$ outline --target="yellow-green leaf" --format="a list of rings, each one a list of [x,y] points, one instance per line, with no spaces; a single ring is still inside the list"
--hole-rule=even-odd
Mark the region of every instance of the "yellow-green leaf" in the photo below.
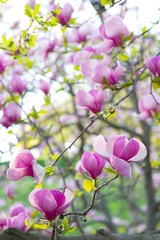
[[[36,229],[47,229],[49,226],[46,224],[34,224],[32,227]]]
[[[41,4],[37,4],[34,8],[34,17],[39,13],[40,5]]]
[[[94,185],[93,186],[93,181],[88,179],[84,179],[83,184],[84,189],[88,192],[89,192],[93,189]]]
[[[105,171],[111,174],[113,174],[117,175],[117,172],[113,170],[108,168],[104,168]]]
[[[29,229],[30,224],[29,220],[26,218],[25,220],[25,224]]]
[[[114,113],[113,113],[107,117],[109,118],[107,119],[112,118],[119,112],[115,111],[114,110]]]
[[[129,57],[127,55],[123,54],[118,54],[119,59],[123,61],[125,61],[129,60]]]

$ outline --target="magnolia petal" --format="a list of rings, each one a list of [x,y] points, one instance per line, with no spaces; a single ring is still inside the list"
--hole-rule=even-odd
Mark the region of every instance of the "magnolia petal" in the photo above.
[[[109,161],[110,163],[113,168],[114,169],[124,176],[128,178],[132,177],[131,176],[131,167],[129,163],[115,156],[111,155],[110,154]]]
[[[101,135],[97,136],[93,141],[93,147],[94,151],[102,157],[108,160],[109,155],[107,151],[106,144],[106,142],[103,136]]]
[[[113,154],[113,148],[115,143],[117,139],[121,137],[121,135],[115,135],[115,136],[108,139],[106,145],[106,151],[109,157],[110,154]]]
[[[70,190],[66,188],[64,194],[65,198],[65,202],[64,205],[57,209],[57,216],[59,214],[63,214],[66,208],[67,208],[72,204],[73,198],[73,194]]]
[[[40,184],[40,183],[43,179],[46,173],[45,168],[40,165],[35,161],[34,160],[33,167],[33,172],[35,179],[38,184]]]
[[[132,158],[128,160],[130,161],[138,161],[142,160],[146,157],[147,153],[147,150],[145,146],[142,142],[137,139],[133,138],[136,142],[137,140],[137,142],[139,145],[139,150],[138,153]]]
[[[22,168],[12,169],[10,168],[8,169],[6,174],[8,179],[12,181],[16,181],[23,178],[23,177],[28,176],[32,176],[33,178],[33,173],[31,169],[27,167],[26,168]]]

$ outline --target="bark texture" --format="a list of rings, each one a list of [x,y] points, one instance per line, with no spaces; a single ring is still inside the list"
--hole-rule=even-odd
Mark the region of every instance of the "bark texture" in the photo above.
[[[59,235],[58,240],[159,240],[160,238],[160,232],[150,232],[143,234],[117,234],[109,233],[106,231],[102,229],[101,229],[97,231],[96,234],[91,235],[79,236],[60,236]],[[50,236],[39,235],[35,233],[28,233],[16,228],[10,228],[0,234],[0,240],[50,240]]]

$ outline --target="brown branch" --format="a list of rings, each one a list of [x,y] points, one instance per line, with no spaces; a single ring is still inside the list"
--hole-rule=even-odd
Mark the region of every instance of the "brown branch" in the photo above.
[[[158,240],[160,239],[160,235],[159,231],[155,232],[151,232],[140,234],[120,234],[110,233],[104,230],[105,229],[99,229],[101,230],[97,230],[96,234],[85,235],[85,240],[152,240]],[[50,236],[42,235],[40,235],[36,233],[28,233],[19,229],[15,228],[10,228],[6,230],[1,234],[0,235],[0,240],[50,240]],[[59,235],[58,240],[84,240],[84,236],[82,235],[78,235],[80,236],[60,236]]]
[[[88,208],[82,212],[80,213],[75,212],[71,212],[66,214],[62,214],[61,217],[62,218],[66,216],[73,215],[77,215],[86,217],[87,213],[91,210],[94,204],[95,199],[96,195],[97,192],[103,187],[107,185],[111,182],[117,178],[118,178],[119,175],[116,175],[115,177],[106,182],[102,184],[97,188],[96,187],[93,191],[92,199],[90,204]]]

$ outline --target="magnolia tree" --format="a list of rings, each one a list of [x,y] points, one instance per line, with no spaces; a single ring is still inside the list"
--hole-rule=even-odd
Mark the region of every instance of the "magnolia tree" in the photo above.
[[[57,2],[53,0],[40,2],[32,0],[24,3],[25,26],[19,21],[11,20],[8,27],[3,28],[0,44],[0,106],[1,110],[0,127],[2,141],[1,146],[1,178],[0,219],[1,239],[98,239],[151,239],[160,239],[158,231],[160,224],[160,198],[158,190],[160,179],[159,175],[160,137],[159,127],[160,119],[160,76],[159,33],[155,34],[154,27],[159,23],[159,19],[148,28],[144,27],[136,34],[124,24],[128,10],[127,0],[75,1],[63,1]],[[13,6],[10,1],[1,0],[1,19],[4,24]],[[109,12],[113,9],[117,9],[114,15]]]

